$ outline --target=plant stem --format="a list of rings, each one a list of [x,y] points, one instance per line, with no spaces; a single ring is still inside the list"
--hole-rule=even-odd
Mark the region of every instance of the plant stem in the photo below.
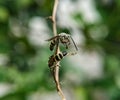
[[[55,81],[58,94],[61,96],[62,100],[66,100],[66,99],[62,91],[59,80],[59,71],[60,61],[56,63],[54,67],[53,72],[54,81]],[[57,32],[56,21],[56,15],[58,4],[58,0],[55,0],[54,3],[53,11],[52,15],[53,27],[53,32],[54,36],[57,36]],[[55,55],[59,53],[60,52],[59,43],[57,43],[55,51]]]
[[[54,5],[52,16],[53,26],[53,33],[55,37],[57,34],[56,19],[56,15],[58,3],[58,0],[55,0]]]

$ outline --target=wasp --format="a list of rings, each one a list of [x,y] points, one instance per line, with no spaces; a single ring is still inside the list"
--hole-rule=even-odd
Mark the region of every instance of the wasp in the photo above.
[[[62,51],[64,52],[61,52],[55,55],[50,56],[49,58],[48,65],[50,68],[57,62],[64,58],[68,53],[66,51]]]
[[[51,38],[45,41],[51,41],[50,46],[50,50],[53,51],[54,47],[58,44],[59,44],[60,41],[66,48],[67,49],[68,49],[71,43],[71,39],[77,51],[78,49],[72,37],[71,36],[71,35],[65,33],[61,33],[59,34],[58,35]]]
[[[65,51],[64,51],[62,52],[61,52],[55,55],[53,55],[49,57],[48,65],[50,68],[57,62],[61,60],[66,56],[70,55],[74,55],[78,53],[76,52],[71,52],[69,53]]]

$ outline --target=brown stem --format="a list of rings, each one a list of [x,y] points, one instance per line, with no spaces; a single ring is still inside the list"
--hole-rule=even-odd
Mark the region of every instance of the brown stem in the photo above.
[[[54,82],[55,80],[57,90],[59,95],[61,96],[62,100],[66,100],[66,99],[62,91],[59,80],[59,71],[60,61],[56,63],[54,67],[53,72]],[[55,0],[54,5],[52,16],[53,26],[53,32],[54,36],[57,36],[57,32],[56,21],[56,15],[58,4],[58,0]],[[58,54],[60,52],[59,43],[57,43],[55,51],[55,54]]]
[[[56,19],[56,15],[58,3],[58,0],[55,0],[54,5],[52,16],[53,26],[53,33],[55,37],[57,34]]]
[[[57,90],[59,95],[61,96],[62,100],[66,100],[63,92],[62,91],[59,80],[59,62],[55,65],[54,70],[54,78],[56,85]]]

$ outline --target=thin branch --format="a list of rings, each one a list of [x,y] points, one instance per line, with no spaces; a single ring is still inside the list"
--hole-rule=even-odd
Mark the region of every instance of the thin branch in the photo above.
[[[55,37],[57,34],[56,19],[56,15],[58,4],[58,0],[55,0],[54,5],[52,16],[53,26],[53,33]]]
[[[55,64],[54,69],[54,76],[53,74],[54,78],[55,81],[56,85],[56,86],[58,93],[62,98],[62,100],[66,100],[63,92],[62,91],[59,79],[59,73],[60,61],[59,61]],[[59,45],[59,41],[56,46],[56,52],[54,53],[58,54],[60,52]]]
[[[59,80],[59,69],[60,65],[59,67],[59,61],[57,65],[56,63],[56,67],[55,65],[54,69],[55,67],[54,72],[54,78],[56,85],[57,90],[59,95],[61,96],[62,100],[66,100],[63,92],[62,91]]]
[[[66,100],[66,99],[62,91],[59,80],[59,73],[60,61],[58,62],[54,65],[53,72],[54,82],[55,80],[57,90],[59,95],[61,96],[62,100]],[[55,37],[57,34],[56,20],[56,15],[58,4],[58,0],[55,0],[53,10],[52,16],[53,26],[53,33]],[[60,52],[59,43],[59,41],[56,46],[55,53],[56,54],[58,54]]]

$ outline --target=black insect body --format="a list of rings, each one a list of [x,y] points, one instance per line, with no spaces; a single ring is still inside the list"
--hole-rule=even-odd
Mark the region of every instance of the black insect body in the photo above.
[[[50,56],[48,63],[48,65],[50,68],[57,62],[64,58],[64,55],[65,57],[68,53],[66,51],[62,51],[64,52],[61,52],[55,55]]]
[[[51,47],[49,47],[52,52],[53,50],[56,44],[57,45],[59,41],[59,37],[58,39],[59,36],[55,36],[45,41],[51,41],[50,46]]]
[[[55,46],[59,41],[58,38],[54,38],[56,39],[51,40],[50,47],[50,49],[52,52]]]
[[[50,48],[51,51],[53,51],[53,50],[55,46],[55,45],[59,44],[59,42],[63,44],[66,48],[67,49],[68,49],[71,43],[71,41],[70,41],[71,39],[77,51],[78,49],[74,41],[70,35],[65,33],[61,33],[59,34],[58,35],[51,38],[46,41],[51,41]]]

